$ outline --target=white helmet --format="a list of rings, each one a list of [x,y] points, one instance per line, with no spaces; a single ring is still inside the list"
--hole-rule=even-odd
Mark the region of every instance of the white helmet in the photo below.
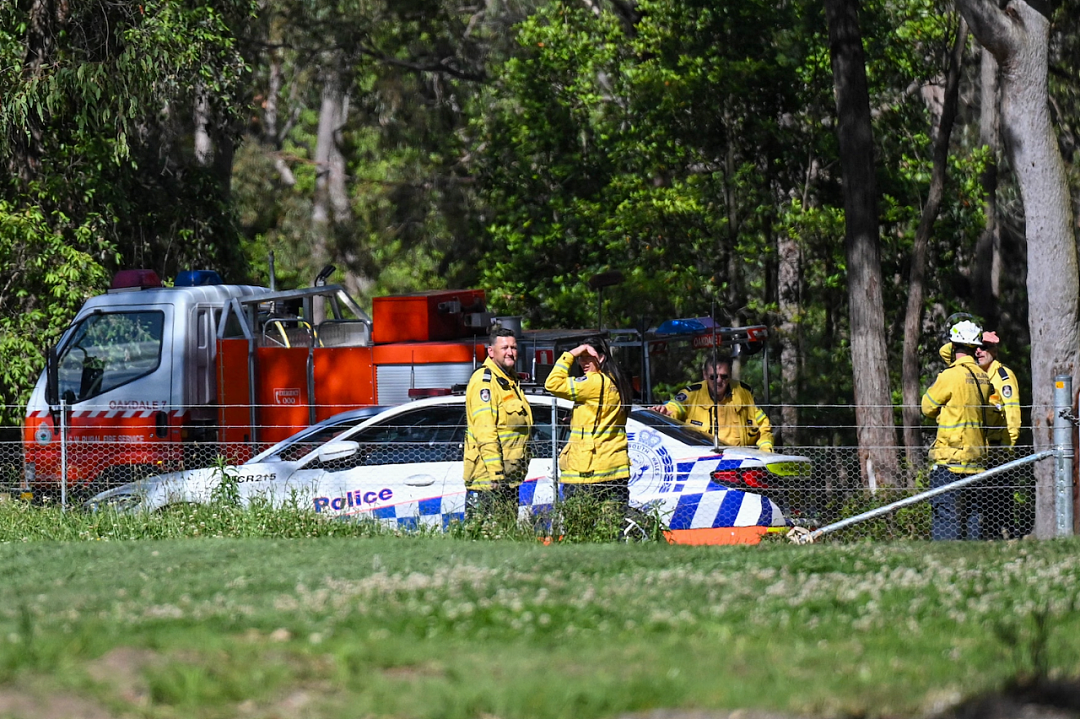
[[[952,343],[957,344],[971,346],[982,346],[981,336],[982,334],[982,328],[970,320],[965,320],[952,326],[949,333],[949,338]]]

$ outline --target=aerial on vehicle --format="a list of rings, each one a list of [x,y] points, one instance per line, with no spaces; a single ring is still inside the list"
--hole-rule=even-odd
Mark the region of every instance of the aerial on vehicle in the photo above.
[[[466,421],[464,397],[451,395],[418,400],[365,417],[363,411],[342,414],[317,424],[240,465],[194,469],[146,478],[103,492],[90,500],[91,507],[154,511],[173,504],[210,502],[225,475],[235,479],[242,503],[265,501],[275,506],[294,506],[333,519],[370,519],[398,528],[444,528],[454,521],[464,521],[463,445]],[[630,504],[637,509],[656,513],[664,522],[670,542],[700,544],[756,542],[765,533],[790,526],[778,503],[760,493],[776,478],[808,476],[811,466],[806,457],[769,453],[746,447],[714,447],[709,438],[648,409],[634,408],[627,423],[631,467]],[[538,394],[528,395],[535,421],[528,474],[518,493],[520,517],[551,510],[555,498],[554,463],[552,408],[556,411],[555,437],[564,442],[571,403]]]

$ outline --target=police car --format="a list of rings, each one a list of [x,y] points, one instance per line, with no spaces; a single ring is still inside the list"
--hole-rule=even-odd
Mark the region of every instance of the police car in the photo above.
[[[463,447],[466,425],[464,396],[446,396],[420,400],[370,415],[372,409],[348,412],[317,424],[237,466],[202,468],[152,477],[99,494],[88,502],[94,507],[111,506],[119,510],[156,510],[173,503],[209,503],[224,473],[236,479],[242,503],[258,497],[280,506],[300,506],[328,518],[370,518],[399,528],[442,527],[464,519]],[[696,544],[757,542],[767,531],[780,531],[791,524],[776,503],[761,493],[775,479],[809,476],[811,467],[806,457],[768,453],[745,447],[723,447],[717,452],[709,438],[649,409],[634,408],[627,422],[628,448],[631,461],[630,500],[631,506],[659,514],[667,525],[669,541]],[[528,475],[518,491],[521,516],[550,510],[555,495],[552,477],[558,452],[567,437],[572,403],[544,395],[528,395],[534,418]]]

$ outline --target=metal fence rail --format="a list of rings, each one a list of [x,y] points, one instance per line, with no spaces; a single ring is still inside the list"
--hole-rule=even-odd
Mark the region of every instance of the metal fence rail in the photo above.
[[[990,503],[987,524],[1001,530],[1001,536],[969,537],[990,539],[1015,537],[1020,536],[1014,509],[1009,504],[1016,499],[1000,494],[1015,488],[1009,476],[1014,471],[1044,459],[1057,456],[1057,452],[1049,450],[1011,461],[987,471],[966,476],[953,482],[906,497],[882,506],[810,531],[793,533],[792,539],[800,544],[811,543],[825,536],[877,519],[884,518],[899,510],[978,484],[978,491],[988,497],[998,493],[1002,498],[997,503]],[[978,500],[973,492],[970,499]],[[984,528],[980,520],[980,532]]]
[[[1037,506],[1045,497],[1047,483],[1037,478],[1051,476],[1057,534],[1072,534],[1075,501],[1072,477],[1075,427],[1069,420],[1071,388],[1064,380],[1057,400],[1054,449],[1035,452],[1035,447],[989,448],[988,471],[965,477],[943,487],[931,487],[925,447],[912,462],[903,447],[895,447],[896,473],[869,480],[864,476],[858,447],[821,444],[777,447],[777,451],[809,458],[812,470],[792,476],[769,473],[717,472],[716,481],[732,489],[764,496],[775,502],[804,541],[833,541],[931,539],[935,514],[931,499],[954,492],[961,539],[1020,538],[1034,533]],[[0,430],[0,496],[17,497],[32,487],[37,498],[64,503],[80,501],[100,491],[155,474],[246,461],[270,443],[166,441],[155,437],[152,462],[140,456],[139,448],[152,440],[112,431],[107,417],[97,425],[97,433],[34,435],[36,425]],[[400,427],[400,433],[388,432],[379,445],[364,448],[368,462],[393,461],[399,463],[461,462],[464,428],[459,424],[423,427]],[[530,449],[534,457],[554,457],[559,447],[550,440],[558,432],[552,421],[538,426]],[[296,461],[317,445],[298,442],[283,458]],[[841,432],[802,430],[801,437],[836,438]],[[42,483],[44,471],[67,475],[69,482]],[[923,427],[926,448],[933,442],[934,427]],[[46,470],[41,449],[55,450]],[[205,436],[214,436],[213,427],[203,426]],[[10,407],[7,416],[19,414]]]

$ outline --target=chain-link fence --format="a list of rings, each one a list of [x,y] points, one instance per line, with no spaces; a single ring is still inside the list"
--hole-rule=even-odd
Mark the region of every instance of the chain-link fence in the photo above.
[[[788,526],[804,528],[819,538],[834,541],[916,539],[992,539],[1025,537],[1034,533],[1042,511],[1060,512],[1062,503],[1069,504],[1069,532],[1076,499],[1071,475],[1064,495],[1057,461],[1075,441],[1075,427],[1066,422],[1059,452],[1039,452],[1031,445],[987,448],[985,477],[933,466],[926,458],[936,428],[922,427],[923,446],[913,453],[902,447],[888,448],[895,464],[868,473],[865,448],[819,444],[777,446],[776,453],[808,460],[808,464],[777,461],[767,454],[688,445],[680,435],[664,438],[672,443],[661,462],[631,449],[632,462],[645,464],[632,468],[631,498],[635,482],[657,482],[655,472],[668,472],[673,479],[663,491],[703,494],[725,490],[762,498],[762,506],[775,505]],[[33,496],[34,500],[80,502],[98,492],[152,475],[266,459],[297,462],[346,431],[376,416],[379,407],[338,414],[281,442],[213,442],[218,428],[207,422],[197,428],[160,426],[155,415],[100,417],[91,425],[79,424],[77,417],[59,427],[38,417],[29,418],[25,427],[0,430],[0,493],[7,497]],[[370,423],[351,466],[382,467],[405,465],[409,467],[456,465],[438,471],[460,474],[465,430],[463,398],[460,404],[448,404],[381,423]],[[565,438],[565,418],[560,411],[559,420],[564,429],[553,449],[550,409],[545,417],[537,417],[531,451],[546,473]],[[823,442],[847,435],[851,427],[816,426],[813,433]],[[288,436],[292,429],[258,427],[252,436]],[[966,485],[925,498],[922,494],[965,479]],[[708,486],[693,488],[694,478],[704,476]],[[768,407],[769,414],[779,418],[784,408]],[[677,512],[679,496],[666,509]],[[332,470],[331,459],[317,466]],[[820,407],[802,409],[820,414]],[[1055,515],[1050,523],[1066,521]],[[1029,426],[1021,435],[1031,437]]]

